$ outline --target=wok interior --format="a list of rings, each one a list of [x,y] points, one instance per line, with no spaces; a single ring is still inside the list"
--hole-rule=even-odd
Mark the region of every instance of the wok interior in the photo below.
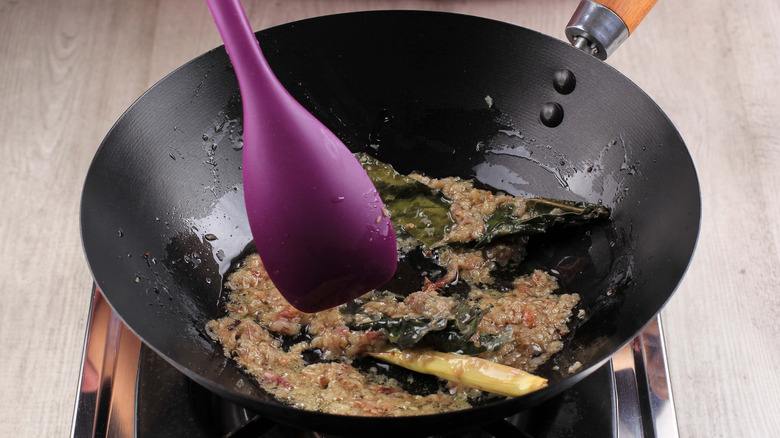
[[[556,269],[563,290],[580,293],[586,318],[574,318],[565,349],[539,372],[552,382],[547,389],[522,397],[472,411],[493,416],[536,404],[585,376],[643,328],[671,296],[689,262],[698,231],[700,206],[697,177],[683,140],[663,113],[643,92],[613,69],[557,40],[515,26],[472,17],[424,12],[373,12],[326,17],[289,24],[257,33],[263,49],[278,77],[289,91],[355,151],[367,151],[404,172],[419,171],[435,177],[460,176],[512,194],[602,202],[612,209],[612,220],[531,239],[524,268]],[[241,111],[236,80],[224,49],[218,48],[190,62],[161,81],[137,101],[107,135],[88,173],[82,201],[82,228],[85,251],[96,282],[124,321],[151,347],[196,381],[252,408],[295,422],[303,418],[315,425],[326,425],[329,415],[299,412],[276,404],[221,354],[221,349],[204,334],[204,323],[215,317],[223,273],[251,241],[243,204],[241,185]],[[565,111],[562,125],[551,129],[539,123],[539,110],[545,102],[558,102]],[[578,84],[572,94],[560,95],[552,86],[553,73],[564,68],[574,73]],[[583,365],[577,374],[567,372],[576,361]],[[443,415],[453,425],[463,416]]]

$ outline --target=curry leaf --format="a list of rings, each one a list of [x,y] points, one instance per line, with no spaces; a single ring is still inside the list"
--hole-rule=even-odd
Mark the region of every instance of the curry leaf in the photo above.
[[[455,326],[454,321],[450,320],[449,324],[444,330],[438,331],[432,331],[423,338],[420,343],[437,351],[448,352],[469,355],[474,355],[488,351],[495,352],[514,339],[512,328],[508,326],[498,334],[480,333],[478,336],[479,343],[478,344],[471,340],[472,335],[467,335],[466,333],[458,331]]]
[[[463,334],[453,327],[452,320],[445,330],[430,333],[424,338],[422,344],[434,350],[438,351],[471,355],[475,355],[487,351],[486,348],[476,344]]]
[[[403,350],[413,346],[419,342],[429,333],[436,330],[442,330],[447,326],[448,320],[444,318],[437,319],[425,318],[405,318],[395,318],[383,319],[357,324],[351,328],[358,330],[369,330],[380,331],[384,332],[390,342],[394,344],[401,350]]]
[[[421,342],[439,351],[471,355],[475,355],[486,351],[495,352],[506,344],[514,339],[512,328],[508,326],[499,334],[480,333],[478,337],[479,343],[475,343],[472,338],[484,315],[489,312],[490,308],[482,309],[476,306],[472,307],[461,301],[453,312],[456,319],[450,321],[444,330],[430,333]]]
[[[444,236],[456,223],[449,213],[451,201],[444,197],[441,192],[409,177],[398,173],[393,167],[366,154],[355,154],[374,184],[389,212],[394,225],[429,247],[442,240]]]
[[[482,246],[501,236],[510,235],[529,235],[545,233],[554,226],[564,226],[581,225],[599,218],[605,218],[609,216],[609,210],[601,205],[579,202],[541,198],[527,198],[525,202],[530,217],[522,218],[514,215],[515,204],[509,203],[501,206],[485,220],[485,230],[481,238],[475,242],[476,246]]]
[[[494,352],[498,350],[506,344],[514,339],[514,335],[511,326],[506,326],[504,330],[498,334],[481,333],[479,336],[479,342],[480,346],[491,352]]]
[[[354,330],[371,330],[383,332],[391,343],[403,350],[416,346],[422,346],[440,351],[472,355],[488,351],[495,351],[513,339],[510,330],[508,335],[479,335],[479,345],[472,340],[483,317],[489,312],[490,308],[483,309],[477,306],[471,306],[465,301],[460,301],[454,309],[450,318],[409,317],[389,318],[380,318],[366,322],[350,324],[350,328]],[[359,314],[360,310],[353,307],[349,310]]]
[[[390,213],[391,219],[399,232],[406,233],[429,248],[441,245],[443,238],[456,224],[449,211],[452,201],[439,191],[394,170],[391,166],[363,153],[356,155],[377,189]],[[562,226],[581,225],[593,220],[609,217],[609,210],[603,206],[589,203],[543,198],[524,198],[527,213],[520,217],[514,215],[515,203],[507,203],[497,208],[495,212],[485,217],[484,230],[481,236],[469,242],[457,242],[468,246],[481,247],[500,237],[512,235],[526,236],[546,232],[553,227]]]
[[[454,319],[457,329],[457,331],[463,335],[465,339],[469,339],[475,332],[484,315],[490,311],[489,307],[483,309],[477,306],[471,306],[465,301],[459,301],[457,306],[453,311]]]

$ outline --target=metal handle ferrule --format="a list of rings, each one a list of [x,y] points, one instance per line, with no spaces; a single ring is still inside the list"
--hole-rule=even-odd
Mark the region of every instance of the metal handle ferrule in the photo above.
[[[604,60],[614,52],[629,36],[629,29],[621,18],[610,9],[600,4],[590,0],[582,0],[576,10],[566,28],[565,33],[570,42],[576,47],[600,59]]]

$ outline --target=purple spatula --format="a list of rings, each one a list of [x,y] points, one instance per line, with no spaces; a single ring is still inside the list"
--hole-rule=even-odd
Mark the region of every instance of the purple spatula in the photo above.
[[[393,227],[375,187],[356,159],[342,142],[288,93],[269,68],[239,0],[206,0],[237,75],[243,104],[244,143],[243,152],[243,179],[245,200],[249,222],[258,252],[275,286],[294,307],[305,312],[320,311],[349,301],[377,287],[391,278],[396,269],[397,251]]]

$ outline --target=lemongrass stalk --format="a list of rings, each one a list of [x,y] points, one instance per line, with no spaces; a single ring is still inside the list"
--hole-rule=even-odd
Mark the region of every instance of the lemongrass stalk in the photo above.
[[[431,351],[408,350],[402,351],[392,349],[387,351],[378,353],[367,353],[371,356],[402,367],[425,374],[431,374],[443,379],[457,382],[467,386],[497,394],[508,396],[520,396],[547,386],[547,380],[543,378],[518,369],[479,358],[452,353],[446,353]]]

